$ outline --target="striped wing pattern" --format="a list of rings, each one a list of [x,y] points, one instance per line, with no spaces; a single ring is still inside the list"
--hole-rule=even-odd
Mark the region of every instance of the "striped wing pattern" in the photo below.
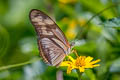
[[[66,54],[68,54],[70,51],[70,46],[66,38],[63,33],[54,21],[48,16],[44,13],[39,10],[33,9],[32,11],[31,9],[30,15],[30,19],[33,25],[34,26],[37,33],[38,39],[38,46],[40,51],[40,55],[47,64],[54,66],[58,66],[64,58]]]

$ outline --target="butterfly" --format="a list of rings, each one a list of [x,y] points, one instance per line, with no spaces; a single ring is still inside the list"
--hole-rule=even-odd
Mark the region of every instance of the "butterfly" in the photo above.
[[[34,27],[37,33],[37,38],[38,46],[40,53],[40,55],[43,59],[43,61],[46,61],[44,62],[52,66],[56,66],[60,65],[60,64],[68,53],[70,53],[71,47],[63,32],[62,31],[58,26],[48,15],[41,11],[36,9],[32,9],[30,12],[29,16],[30,18],[30,20]]]

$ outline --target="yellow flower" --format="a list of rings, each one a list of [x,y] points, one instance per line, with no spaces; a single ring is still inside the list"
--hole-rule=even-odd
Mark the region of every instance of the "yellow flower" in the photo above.
[[[84,72],[85,68],[91,68],[96,67],[101,65],[99,64],[95,64],[100,61],[100,59],[93,61],[92,62],[93,58],[89,56],[88,57],[84,56],[79,56],[75,59],[74,59],[70,56],[67,57],[71,60],[65,61],[63,61],[60,66],[68,66],[67,71],[68,74],[71,73],[72,69],[79,69],[80,72]]]
[[[78,1],[76,0],[60,0],[58,1],[65,4],[70,3],[74,3]]]
[[[69,25],[69,27],[66,32],[67,38],[70,39],[74,39],[76,35],[76,29],[75,31],[76,27],[76,24],[77,26],[76,20],[71,20],[69,23],[68,27]]]

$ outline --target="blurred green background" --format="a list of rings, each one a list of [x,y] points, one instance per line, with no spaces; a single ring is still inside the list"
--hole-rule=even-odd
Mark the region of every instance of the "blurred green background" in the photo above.
[[[100,61],[101,66],[93,69],[87,69],[83,75],[82,78],[84,80],[120,80],[120,29],[118,28],[113,28],[109,27],[110,23],[108,23],[108,26],[105,26],[106,23],[105,20],[120,16],[120,8],[119,4],[117,4],[120,0],[0,0],[0,80],[56,80],[57,77],[57,75],[62,75],[64,80],[77,80],[77,73],[73,70],[71,74],[66,74],[66,68],[59,68],[47,66],[42,60],[38,60],[34,61],[34,59],[38,59],[40,57],[37,45],[37,40],[36,33],[29,19],[29,13],[31,9],[38,9],[44,12],[54,19],[56,22],[60,27],[65,34],[67,38],[70,42],[75,42],[75,46],[74,49],[78,50],[79,55],[90,56],[94,57],[94,59],[101,59],[101,63]],[[95,15],[99,12],[115,3],[116,5],[116,6],[110,8],[104,11],[98,16],[94,17],[90,22],[90,23],[85,26],[84,25],[91,17]],[[21,66],[5,69],[8,65],[12,65],[27,62],[29,63],[29,61],[33,61],[29,64],[28,64]],[[63,80],[61,79],[57,79],[58,80]],[[100,24],[105,23],[102,25]],[[118,21],[120,20],[119,18]]]

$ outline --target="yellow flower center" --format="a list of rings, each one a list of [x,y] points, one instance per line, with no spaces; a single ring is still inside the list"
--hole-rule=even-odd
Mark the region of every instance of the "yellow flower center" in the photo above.
[[[78,57],[76,60],[75,64],[77,67],[81,66],[79,67],[85,66],[85,56],[81,57]]]

